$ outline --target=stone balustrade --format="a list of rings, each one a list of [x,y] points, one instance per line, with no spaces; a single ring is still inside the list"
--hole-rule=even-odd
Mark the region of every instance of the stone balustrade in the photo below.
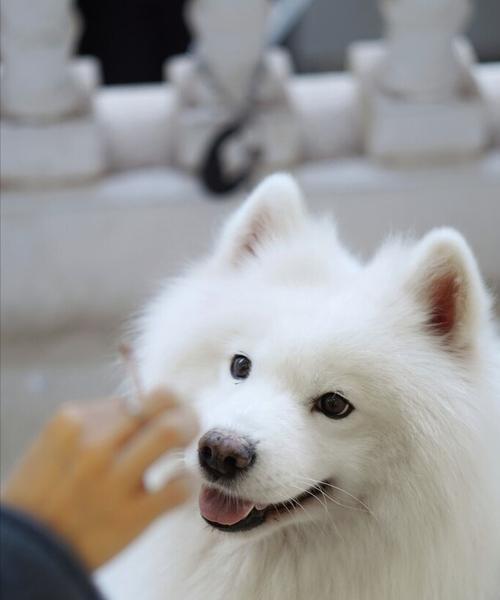
[[[98,83],[98,66],[92,59],[77,62],[71,57],[78,30],[78,19],[74,12],[71,0],[3,0],[1,8],[1,49],[2,63],[1,86],[1,175],[3,184],[26,185],[66,184],[77,183],[102,174],[105,167],[103,143],[93,112],[93,96]]]
[[[109,322],[125,317],[141,303],[161,276],[175,273],[182,262],[208,246],[213,229],[267,168],[292,168],[304,186],[313,209],[334,211],[343,225],[346,241],[367,253],[391,230],[422,232],[436,224],[458,226],[470,240],[487,278],[500,285],[497,224],[500,220],[500,64],[474,65],[472,50],[459,35],[469,9],[466,0],[393,0],[382,5],[388,21],[387,41],[354,45],[350,52],[351,72],[293,76],[285,53],[267,49],[263,43],[267,2],[259,0],[249,8],[246,0],[230,15],[236,24],[243,15],[249,29],[246,52],[227,53],[212,36],[218,20],[212,17],[235,0],[194,0],[189,18],[198,43],[191,53],[167,65],[171,82],[144,86],[99,86],[96,61],[76,60],[70,55],[77,29],[69,0],[2,0],[2,90],[1,119],[2,215],[2,325],[5,336],[43,334],[85,323]],[[193,175],[208,140],[225,121],[238,118],[241,101],[262,55],[268,74],[256,81],[254,116],[222,152],[229,169],[240,169],[247,145],[256,143],[266,150],[259,169],[227,203],[212,202]],[[411,58],[428,31],[430,54]],[[239,78],[225,77],[225,65],[233,75],[245,55],[247,59]],[[217,30],[217,35],[228,35],[223,43],[237,44],[228,31]],[[455,16],[448,22],[433,5]],[[207,77],[206,63],[219,84]],[[220,101],[226,93],[235,104]]]
[[[471,9],[469,0],[381,0],[381,7],[387,30],[386,40],[382,42],[354,44],[350,51],[350,63],[361,89],[364,111],[364,148],[370,156],[395,164],[428,164],[470,159],[480,154],[491,139],[484,104],[474,76],[474,51],[461,34]]]
[[[257,166],[259,173],[289,167],[315,158],[319,153],[309,146],[300,111],[291,96],[291,69],[285,52],[266,48],[269,0],[195,0],[188,4],[187,18],[195,40],[191,53],[170,62],[166,69],[174,99],[169,106],[168,125],[162,133],[165,148],[150,164],[171,165],[199,176],[205,162],[215,156],[222,164],[221,170],[229,174],[241,171],[253,153],[258,157]],[[478,156],[492,140],[492,128],[475,75],[473,50],[461,35],[471,9],[469,0],[381,0],[381,11],[386,23],[386,39],[382,42],[354,44],[349,53],[352,74],[358,91],[359,109],[348,146],[356,146],[359,134],[362,151],[372,158],[396,164],[432,164]],[[3,186],[72,185],[99,177],[115,168],[109,153],[108,129],[96,116],[95,104],[99,89],[98,65],[91,59],[75,59],[72,55],[79,24],[70,0],[3,0],[2,5],[2,32],[1,161]],[[317,130],[316,147],[327,148],[337,124],[326,121]],[[318,113],[323,109],[325,100],[317,97]]]

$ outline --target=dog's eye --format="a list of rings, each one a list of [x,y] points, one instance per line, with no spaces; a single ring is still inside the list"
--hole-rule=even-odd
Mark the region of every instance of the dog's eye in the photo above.
[[[233,378],[238,379],[245,379],[249,376],[251,369],[252,364],[250,359],[242,354],[237,354],[233,356],[231,363],[230,371]]]
[[[354,410],[354,406],[339,393],[337,392],[331,392],[323,395],[316,399],[314,403],[314,409],[333,419],[341,419],[346,417]]]

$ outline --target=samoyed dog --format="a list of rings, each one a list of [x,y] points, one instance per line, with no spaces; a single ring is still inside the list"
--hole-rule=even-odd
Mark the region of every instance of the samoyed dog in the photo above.
[[[228,222],[213,253],[158,296],[146,309],[135,348],[145,388],[167,385],[195,406],[201,425],[199,440],[186,452],[185,463],[200,480],[197,498],[160,522],[129,554],[127,566],[120,571],[121,580],[132,572],[137,588],[128,579],[116,597],[152,600],[492,600],[500,599],[500,354],[488,295],[470,249],[459,233],[450,229],[436,229],[417,242],[389,241],[364,265],[339,244],[333,223],[307,215],[299,188],[290,176],[279,174],[266,179]]]

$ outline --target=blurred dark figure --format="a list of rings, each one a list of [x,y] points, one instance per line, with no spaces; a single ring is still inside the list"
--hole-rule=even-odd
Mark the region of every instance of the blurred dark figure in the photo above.
[[[101,61],[104,83],[111,84],[155,82],[163,80],[162,66],[168,57],[185,52],[189,44],[190,37],[183,18],[183,10],[187,0],[78,0],[77,5],[82,18],[82,36],[79,47],[79,53],[96,56]]]

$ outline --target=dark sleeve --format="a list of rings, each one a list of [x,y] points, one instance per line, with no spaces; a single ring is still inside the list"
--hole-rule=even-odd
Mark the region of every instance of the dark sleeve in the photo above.
[[[0,554],[1,596],[2,600],[103,600],[90,578],[88,574],[70,548],[49,531],[26,515],[10,508],[2,507],[0,511]]]

